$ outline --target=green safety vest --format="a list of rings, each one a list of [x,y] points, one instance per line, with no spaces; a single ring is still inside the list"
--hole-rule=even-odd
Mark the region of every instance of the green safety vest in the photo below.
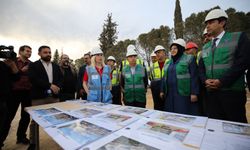
[[[152,80],[161,80],[164,75],[164,69],[161,70],[159,66],[158,60],[157,62],[153,63],[153,64],[150,69],[150,76]],[[170,59],[166,59],[164,63],[164,67],[165,65],[169,60]]]
[[[183,96],[190,96],[191,92],[191,76],[189,72],[189,65],[194,57],[193,55],[188,55],[184,53],[181,57],[179,62],[178,62],[176,66],[177,84],[178,93]],[[171,62],[172,64],[173,60],[171,59],[172,60],[168,61],[164,67],[164,76],[165,80],[167,80],[168,72],[168,68]],[[167,81],[165,81],[164,91],[167,91]]]
[[[234,60],[234,56],[237,45],[238,47],[238,42],[241,32],[237,32],[231,33],[226,32],[221,39],[219,44],[214,51],[214,56],[212,53],[212,49],[211,51],[212,45],[212,41],[208,42],[207,44],[203,46],[202,55],[202,56],[206,70],[206,77],[209,79],[218,79],[222,77],[232,66]],[[226,88],[222,88],[222,90],[226,90],[241,91],[245,90],[244,81],[244,74],[242,74],[242,76],[233,83],[230,87]]]
[[[133,75],[132,73],[130,69],[131,69],[129,65],[128,65],[123,69],[122,74],[124,78],[124,84],[125,82],[124,91],[125,101],[128,102],[135,102],[133,101],[142,102],[146,102],[146,95],[144,82],[143,78],[145,77],[145,68],[141,65],[136,65],[135,69],[135,73]]]
[[[113,69],[112,72],[112,86],[116,86],[119,85],[119,73],[118,69]]]

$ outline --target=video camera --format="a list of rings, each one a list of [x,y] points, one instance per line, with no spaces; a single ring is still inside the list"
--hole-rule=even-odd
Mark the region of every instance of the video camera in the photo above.
[[[14,47],[12,46],[7,46],[9,47],[2,45],[0,45],[0,58],[11,59],[11,60],[15,60],[17,55],[14,51]]]

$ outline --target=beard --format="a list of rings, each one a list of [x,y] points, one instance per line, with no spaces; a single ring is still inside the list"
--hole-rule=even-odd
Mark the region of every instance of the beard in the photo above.
[[[66,61],[62,64],[65,66],[69,66],[69,61]]]
[[[51,60],[51,56],[44,56],[46,57],[41,57],[42,60],[46,62],[49,62]]]

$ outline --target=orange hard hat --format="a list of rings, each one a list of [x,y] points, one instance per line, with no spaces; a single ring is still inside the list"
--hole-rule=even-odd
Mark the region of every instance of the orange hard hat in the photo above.
[[[196,43],[192,42],[188,42],[186,45],[186,49],[189,49],[194,48],[198,49],[198,47]]]

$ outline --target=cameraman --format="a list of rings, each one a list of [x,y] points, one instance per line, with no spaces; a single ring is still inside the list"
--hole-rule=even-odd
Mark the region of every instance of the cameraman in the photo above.
[[[20,79],[17,81],[13,83],[11,94],[11,99],[6,103],[7,105],[8,113],[8,117],[5,122],[4,128],[5,130],[3,134],[4,135],[1,135],[3,141],[5,140],[8,135],[10,127],[11,127],[11,123],[15,116],[19,106],[21,103],[21,115],[19,123],[16,134],[17,138],[16,144],[25,144],[25,145],[29,144],[29,141],[26,136],[26,132],[30,121],[30,117],[28,113],[26,112],[25,112],[24,108],[27,107],[31,106],[31,101],[30,94],[31,84],[28,77],[28,67],[31,61],[29,59],[31,55],[32,51],[31,47],[27,45],[26,45],[19,47],[19,56],[16,60],[15,62],[20,74]]]
[[[6,102],[10,100],[11,92],[11,86],[13,82],[18,80],[20,76],[19,75],[18,69],[14,61],[10,59],[5,59],[4,61],[0,61],[0,100],[0,139],[0,150],[3,145],[3,131],[5,130],[3,126],[6,120],[8,113]]]

